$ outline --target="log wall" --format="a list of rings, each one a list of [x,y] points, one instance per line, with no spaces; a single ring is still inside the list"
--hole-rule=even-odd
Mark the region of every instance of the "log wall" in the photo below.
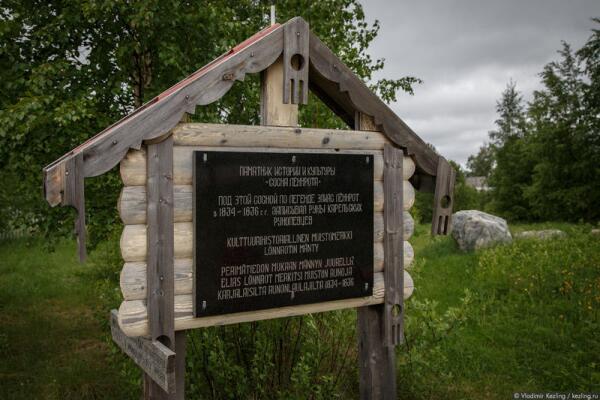
[[[214,125],[209,124],[180,124],[173,132],[174,228],[175,310],[175,330],[235,323],[378,304],[383,302],[385,285],[383,275],[383,211],[384,207],[383,184],[383,147],[387,140],[382,134],[375,132],[288,128],[284,127]],[[210,317],[194,318],[192,297],[193,283],[192,162],[193,152],[198,150],[239,151],[271,151],[292,152],[303,151],[326,152],[366,152],[374,155],[374,287],[373,296],[351,299]],[[120,172],[124,185],[118,203],[119,214],[125,225],[120,243],[122,256],[125,262],[121,275],[120,284],[124,299],[119,309],[118,320],[121,328],[127,335],[134,336],[147,335],[149,331],[146,305],[147,289],[147,277],[146,180],[146,151],[142,150],[130,150],[121,163]],[[409,267],[414,257],[413,249],[408,241],[414,230],[414,221],[408,212],[414,203],[415,192],[409,180],[416,168],[411,157],[404,157],[403,167],[404,175],[404,266]],[[405,272],[404,298],[410,296],[413,290],[412,278]]]

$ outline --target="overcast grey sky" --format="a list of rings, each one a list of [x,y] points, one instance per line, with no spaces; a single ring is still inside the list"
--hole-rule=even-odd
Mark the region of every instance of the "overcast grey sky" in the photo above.
[[[540,87],[538,74],[546,63],[558,59],[557,51],[561,46],[561,40],[565,40],[576,50],[586,41],[594,24],[590,18],[600,16],[600,0],[445,0],[430,1],[406,0],[362,0],[368,21],[379,19],[382,29],[369,50],[373,58],[386,58],[385,69],[374,78],[394,78],[410,75],[423,79],[424,83],[415,87],[415,96],[401,94],[397,103],[391,105],[395,112],[425,140],[434,144],[441,154],[464,165],[468,156],[476,152],[481,144],[487,140],[487,132],[494,127],[496,101],[511,78],[517,82],[517,88],[522,91],[526,100],[530,100],[532,91]]]

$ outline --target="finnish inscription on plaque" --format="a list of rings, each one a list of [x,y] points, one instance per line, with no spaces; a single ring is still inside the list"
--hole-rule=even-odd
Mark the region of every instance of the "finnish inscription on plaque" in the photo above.
[[[373,156],[368,154],[195,151],[194,156],[194,264],[195,268],[194,313],[198,317],[336,300],[372,295],[373,281]]]

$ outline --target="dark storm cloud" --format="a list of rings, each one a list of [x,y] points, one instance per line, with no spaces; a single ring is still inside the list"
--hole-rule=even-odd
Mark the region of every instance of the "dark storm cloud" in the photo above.
[[[386,58],[386,67],[375,78],[411,75],[424,79],[424,84],[416,87],[415,96],[402,95],[392,107],[418,134],[431,143],[444,155],[462,163],[487,139],[487,132],[494,127],[496,101],[509,80],[514,79],[527,100],[533,90],[539,88],[538,74],[546,63],[559,58],[556,52],[561,46],[561,39],[578,49],[590,35],[590,30],[594,25],[590,18],[600,17],[600,0],[551,1],[547,0],[497,1],[398,1],[370,0],[362,2],[368,20],[378,19],[381,23],[381,32],[369,51],[376,58]]]

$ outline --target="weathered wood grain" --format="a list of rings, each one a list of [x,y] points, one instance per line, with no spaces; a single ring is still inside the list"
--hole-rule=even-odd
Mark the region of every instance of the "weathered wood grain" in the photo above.
[[[301,149],[330,149],[359,150],[363,151],[372,150],[383,150],[383,145],[389,141],[381,134],[376,132],[354,131],[349,131],[334,129],[299,128],[285,127],[230,125],[221,125],[193,123],[189,124],[179,124],[173,131],[176,146],[201,146],[214,147],[218,146],[235,147],[255,147]]]
[[[142,262],[146,260],[147,255],[146,240],[146,225],[125,225],[120,242],[122,258],[126,262]],[[192,223],[174,223],[174,258],[188,259],[192,258],[193,250],[193,227]],[[374,265],[375,271],[379,271],[383,270],[383,242],[376,242],[374,245]],[[405,259],[407,265],[411,263],[413,258]],[[412,249],[406,253],[412,256]],[[407,241],[404,246],[411,246]]]
[[[159,342],[140,337],[130,337],[120,328],[118,320],[118,312],[112,309],[110,320],[112,339],[121,349],[125,353],[157,384],[166,392],[172,392],[175,388],[175,353],[165,345]]]
[[[144,187],[142,186],[126,186],[121,193],[121,200],[119,204],[119,212],[124,224],[129,225],[142,225],[146,223]],[[383,241],[383,213],[376,211],[373,215],[373,241],[378,242]],[[177,206],[182,203],[175,200],[175,217],[174,219],[176,223],[192,222],[191,209],[191,204],[189,209],[183,209]],[[404,223],[404,231],[407,238],[411,236],[414,230],[414,221],[408,212],[405,210],[404,215],[406,219]],[[191,190],[191,186],[175,186],[175,199],[178,199],[181,194],[185,193],[186,197],[183,201],[191,203],[191,193],[186,193],[178,190],[182,188]]]
[[[145,299],[147,295],[147,264],[144,262],[129,262],[124,264],[120,274],[120,286],[124,299],[129,300],[136,300]],[[193,260],[191,259],[174,259],[174,291],[175,295],[184,294],[191,294],[193,285]]]
[[[146,224],[146,188],[143,186],[123,186],[117,207],[122,221],[125,225]],[[192,222],[192,193],[193,187],[190,185],[176,185],[174,188],[174,222]],[[374,187],[374,213],[383,211],[384,205],[383,187],[382,182],[375,182]],[[415,192],[410,182],[404,181],[403,185],[407,193],[404,199],[404,209],[407,210],[414,204],[414,198]]]
[[[376,132],[329,129],[239,125],[227,125],[196,123],[178,124],[173,131],[176,146],[210,146],[283,148],[312,149],[376,150],[382,150],[385,143],[389,142],[383,134]]]
[[[142,149],[138,150],[132,149],[127,152],[125,156],[121,161],[119,166],[121,178],[124,186],[142,186],[146,184],[146,152]],[[177,169],[174,165],[174,184],[179,184],[175,179]],[[176,163],[177,157],[174,156],[174,163]],[[177,147],[173,147],[175,152]]]
[[[207,150],[230,151],[253,151],[257,152],[266,151],[279,151],[328,152],[336,152],[335,150],[297,149],[293,149],[255,147],[243,148],[235,146],[228,146],[224,145],[220,148],[218,144],[214,146],[208,146],[204,147],[196,146],[174,146],[174,185],[192,185],[192,155],[194,151]],[[140,186],[145,185],[146,166],[145,153],[143,150],[131,150],[122,161],[120,165],[120,169],[121,177],[125,186]],[[379,181],[383,180],[383,163],[382,152],[379,150],[368,150],[364,151],[354,150],[343,150],[343,152],[350,153],[369,153],[374,155],[374,180]],[[404,179],[407,180],[411,177],[415,169],[414,161],[409,157],[405,157],[403,167],[404,175]]]
[[[394,347],[400,345],[403,335],[403,297],[401,293],[403,289],[403,259],[404,255],[403,236],[403,224],[402,220],[403,212],[402,157],[402,151],[389,143],[384,149],[384,195],[385,199],[384,218],[384,261],[385,279],[387,283],[385,296],[384,315],[384,342],[387,347]]]
[[[262,127],[238,125],[189,124],[181,124],[180,126],[184,133],[180,133],[182,145],[174,147],[174,181],[176,185],[192,185],[192,152],[210,148],[222,151],[275,151],[334,152],[364,152],[373,154],[375,162],[374,167],[374,180],[383,180],[383,158],[381,149],[349,149],[341,147],[323,148],[323,142],[330,143],[332,131],[337,138],[339,132],[354,132],[350,131],[321,130],[313,129],[297,134],[293,128]],[[121,162],[121,177],[125,186],[134,186],[145,185],[146,157],[143,150],[130,150]],[[409,179],[415,171],[415,163],[411,157],[405,157],[403,165],[404,179]],[[284,145],[292,139],[298,144],[297,150],[290,150],[285,147],[278,147],[273,144],[277,142]],[[185,145],[193,142],[202,143],[199,145]],[[278,132],[277,129],[284,129],[284,132]],[[202,137],[191,139],[196,136]]]
[[[87,255],[86,250],[85,205],[84,188],[83,159],[83,155],[80,154],[75,157],[68,159],[63,167],[65,176],[62,189],[63,201],[63,205],[72,206],[77,212],[77,216],[75,219],[75,230],[77,237],[78,244],[79,262],[85,262]]]
[[[124,265],[120,275],[120,285],[123,296],[125,300],[142,300],[146,298],[147,289],[146,280],[147,267],[145,262],[126,262]],[[175,295],[189,294],[193,294],[193,262],[192,258],[187,258],[183,259],[174,259],[175,277],[175,282],[174,287]],[[408,267],[414,260],[414,253],[412,247],[408,241],[404,241],[404,260]],[[383,253],[377,250],[375,256],[377,260],[374,269],[375,274],[383,270]],[[378,249],[383,249],[379,246]]]
[[[382,304],[385,291],[383,273],[375,273],[374,280],[373,296],[294,306],[216,316],[197,318],[193,317],[192,295],[179,295],[175,297],[175,330],[181,330],[226,325],[246,322],[300,315],[378,304]],[[148,327],[146,306],[144,300],[123,301],[119,309],[119,326],[128,336],[144,336],[148,334]],[[406,284],[404,294],[407,299],[413,292],[412,280],[406,272],[405,279]]]
[[[284,104],[283,99],[284,86],[283,88],[284,75],[283,57],[280,57],[269,67],[261,73],[261,97],[260,101],[261,111],[261,125],[286,126],[290,126],[294,127],[298,125],[298,104]]]
[[[173,306],[174,298],[174,242],[173,217],[174,211],[173,198],[173,138],[170,136],[161,142],[147,145],[147,182],[146,187],[147,197],[146,208],[147,212],[146,239],[146,250],[145,259],[147,263],[147,301],[149,312],[150,331],[151,339],[156,340],[165,340],[164,344],[174,350]]]
[[[147,199],[145,186],[124,186],[121,191],[117,207],[122,221],[125,225],[142,224],[146,224],[147,220],[146,207],[146,203]],[[173,191],[174,201],[173,199],[174,209],[174,222],[192,222],[192,191],[193,189],[191,185],[175,185]]]
[[[383,346],[383,304],[378,304],[365,307],[357,308],[357,327],[359,383],[359,398],[365,400],[390,400],[395,399],[396,385],[396,353],[394,347]]]
[[[403,258],[404,269],[410,269],[414,261],[414,250],[412,246],[409,241],[404,241],[403,246],[403,255],[402,260]]]
[[[408,211],[404,211],[402,221],[403,219],[403,236],[404,240],[409,240],[412,236],[414,232],[414,220]],[[383,217],[384,213],[375,213],[374,226],[374,242],[378,242],[383,241],[383,236],[384,232],[383,225],[384,227]]]
[[[148,157],[146,190],[147,194],[146,208],[147,212],[147,292],[146,298],[150,339],[160,342],[175,352],[174,307],[174,262],[173,258],[174,248],[173,215],[173,139],[170,135],[160,141],[148,144],[146,148]],[[145,374],[144,378],[146,391],[148,399],[165,400],[175,400],[175,386],[165,390],[154,380],[150,374]],[[185,377],[176,377],[179,381]]]
[[[357,330],[359,377],[359,390],[361,399],[378,400],[389,397],[388,395],[394,392],[396,387],[395,364],[395,353],[392,347],[385,345],[384,315],[385,311],[384,303],[365,307],[357,308]],[[334,111],[343,118],[347,116],[349,126],[354,122],[354,128],[377,132],[378,128],[372,116],[351,108],[344,111],[344,102],[337,103],[332,95],[340,99],[344,97],[336,90],[334,82],[330,87],[331,91],[327,92],[325,87],[321,88],[315,94],[328,103],[338,104]],[[389,204],[384,207],[389,209]],[[383,277],[386,279],[386,272]],[[318,77],[318,73],[313,75]]]
[[[120,243],[122,256],[125,262],[145,261],[147,256],[146,239],[146,225],[125,225],[122,234]],[[174,258],[191,258],[192,252],[192,241],[193,239],[191,223],[174,223]]]
[[[254,151],[327,151],[346,152],[350,151],[365,152],[375,154],[374,176],[375,180],[381,180],[383,172],[382,149],[387,140],[381,133],[368,131],[358,131],[264,126],[225,125],[190,123],[178,125],[174,130],[176,151],[182,151],[177,147],[213,147],[222,151],[232,147],[238,151],[250,148]],[[416,168],[412,157],[405,157],[403,168],[406,180],[413,175]],[[191,154],[185,164],[191,169]],[[176,160],[175,170],[177,175],[179,161]]]
[[[284,25],[284,39],[283,60],[284,64],[283,79],[283,103],[307,104],[308,100],[308,93],[309,81],[308,77],[309,63],[309,27],[307,22],[301,18],[297,18]]]
[[[357,131],[361,130],[366,131],[380,132],[380,130],[376,124],[373,116],[367,115],[360,112],[356,111],[354,115],[354,130]]]

